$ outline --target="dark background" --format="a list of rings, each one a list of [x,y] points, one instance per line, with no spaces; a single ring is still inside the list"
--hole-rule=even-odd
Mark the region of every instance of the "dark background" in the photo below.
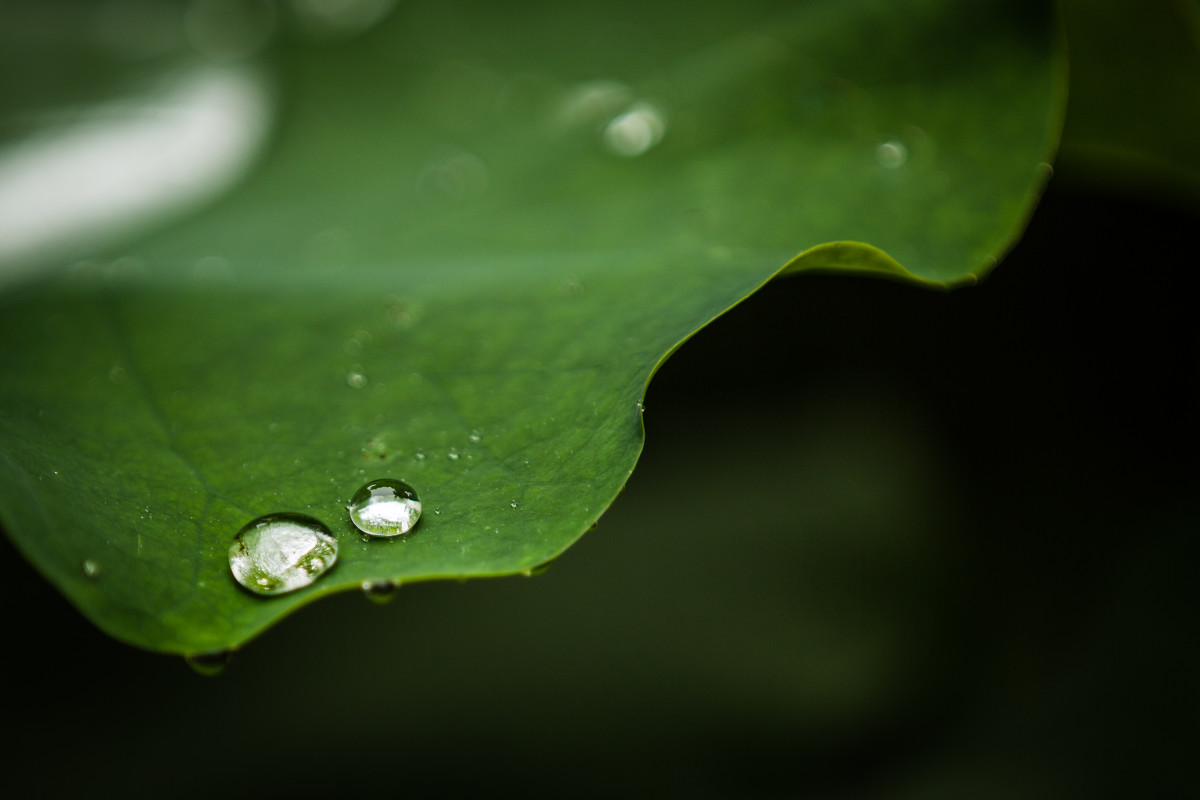
[[[412,791],[850,797],[1080,797],[1187,796],[1196,790],[1197,650],[1196,338],[1190,318],[1191,216],[1153,202],[1068,186],[1055,178],[1023,241],[984,284],[945,295],[871,280],[813,276],[777,281],[696,336],[659,372],[647,396],[647,447],[633,479],[601,524],[540,577],[407,586],[385,607],[348,595],[310,606],[247,646],[218,678],[196,676],[182,660],[140,652],[108,638],[83,619],[2,540],[9,578],[1,584],[6,625],[5,783],[32,794],[162,794],[189,797]]]

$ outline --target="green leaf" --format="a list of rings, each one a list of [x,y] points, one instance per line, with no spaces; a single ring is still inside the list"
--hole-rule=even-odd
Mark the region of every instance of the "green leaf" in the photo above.
[[[657,366],[689,336],[782,271],[845,270],[943,286],[969,282],[992,267],[1019,234],[1044,181],[1062,110],[1049,20],[1040,4],[913,2],[703,5],[681,17],[643,4],[505,7],[404,4],[379,28],[345,44],[281,44],[267,58],[282,88],[276,140],[247,181],[210,208],[158,234],[24,281],[0,296],[0,518],[21,551],[97,625],[124,641],[158,651],[200,653],[238,646],[305,602],[370,581],[481,577],[531,571],[559,555],[593,525],[625,484],[643,444],[641,397]],[[322,519],[340,541],[339,564],[310,588],[266,600],[236,585],[226,557],[233,534],[253,517],[283,510]],[[404,479],[419,491],[426,511],[416,531],[393,541],[361,541],[344,508],[360,484],[381,477]],[[737,519],[737,508],[714,504],[711,513]]]

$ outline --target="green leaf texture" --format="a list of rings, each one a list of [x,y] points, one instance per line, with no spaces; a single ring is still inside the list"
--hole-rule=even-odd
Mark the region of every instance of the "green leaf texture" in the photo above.
[[[240,185],[202,211],[157,232],[53,264],[0,293],[0,520],[21,551],[86,615],[109,634],[146,649],[189,654],[235,648],[305,602],[373,580],[413,581],[515,574],[551,562],[592,526],[626,484],[643,445],[641,397],[657,366],[689,336],[780,273],[815,269],[875,274],[940,287],[975,282],[1017,238],[1041,190],[1060,124],[1062,92],[1050,13],[1036,2],[850,2],[699,4],[683,15],[647,3],[536,4],[403,3],[376,29],[344,42],[276,43],[262,60],[279,89],[276,129],[266,153]],[[324,520],[340,542],[339,564],[306,590],[268,599],[249,594],[231,578],[226,551],[235,532],[255,516],[296,511]],[[346,502],[364,481],[403,478],[419,491],[426,511],[416,531],[393,541],[363,541],[347,519]],[[714,482],[712,514],[737,518]]]

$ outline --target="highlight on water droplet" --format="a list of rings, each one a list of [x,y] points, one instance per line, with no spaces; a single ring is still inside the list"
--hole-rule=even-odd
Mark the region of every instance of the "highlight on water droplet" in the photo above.
[[[457,461],[459,458],[459,454],[456,448],[451,447],[447,454],[447,458],[452,461]]]
[[[405,482],[392,479],[379,479],[367,483],[355,493],[348,508],[351,521],[363,533],[376,537],[391,538],[407,533],[415,527],[420,518],[422,506],[415,490]]]
[[[366,385],[367,379],[363,373],[356,371],[352,371],[347,374],[346,381],[350,387],[358,389]]]
[[[185,661],[196,673],[208,677],[212,677],[222,674],[231,662],[234,654],[234,650],[225,650],[206,653],[192,654],[185,656]]]
[[[361,589],[365,597],[373,603],[382,605],[391,602],[400,586],[400,582],[389,580],[366,580],[361,583]]]
[[[877,146],[875,155],[877,162],[883,167],[889,169],[895,169],[903,166],[907,159],[908,153],[906,146],[898,140],[891,140]]]
[[[661,141],[666,131],[666,120],[661,111],[653,105],[643,102],[638,102],[609,122],[604,132],[604,141],[610,151],[619,156],[630,158],[642,155]]]
[[[301,514],[283,512],[266,515],[251,521],[236,534],[229,550],[230,569],[239,583],[256,594],[271,595],[293,591],[311,584],[336,563],[338,547],[336,540],[320,521]]]
[[[474,444],[480,444],[482,437],[478,430],[472,430],[468,436],[469,441]]]
[[[84,576],[89,579],[94,579],[100,574],[101,568],[98,562],[90,559],[85,559],[81,564],[81,570]]]

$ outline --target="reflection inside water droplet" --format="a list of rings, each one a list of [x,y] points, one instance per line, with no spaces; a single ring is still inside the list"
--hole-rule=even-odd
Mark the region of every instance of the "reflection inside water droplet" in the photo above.
[[[406,483],[392,479],[381,479],[367,483],[355,493],[348,508],[352,522],[362,532],[375,537],[394,537],[407,533],[415,527],[421,515],[421,503],[414,489]]]
[[[378,604],[385,604],[391,601],[395,595],[400,585],[398,582],[389,580],[366,580],[361,583],[361,589],[365,597],[372,602]]]
[[[337,559],[337,542],[323,524],[313,518],[293,513],[276,513],[257,518],[249,523],[237,533],[229,550],[230,569],[240,584],[256,594],[269,595],[284,593],[308,586],[334,565]]]

